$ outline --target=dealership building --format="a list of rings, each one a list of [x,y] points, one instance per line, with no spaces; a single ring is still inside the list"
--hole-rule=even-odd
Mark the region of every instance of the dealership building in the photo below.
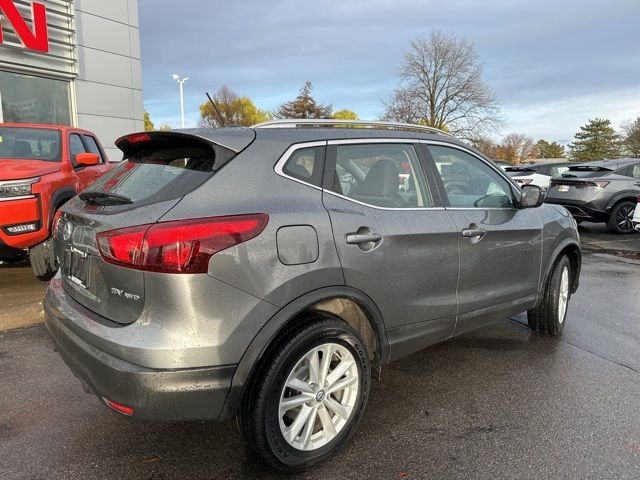
[[[115,139],[127,133],[143,130],[143,112],[140,49],[137,0],[0,0],[0,123],[39,123],[69,125],[90,130],[97,134],[111,160],[120,160],[120,155],[114,145]]]

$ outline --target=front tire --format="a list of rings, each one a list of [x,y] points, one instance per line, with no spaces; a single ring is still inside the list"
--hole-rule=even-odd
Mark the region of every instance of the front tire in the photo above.
[[[636,203],[626,200],[618,203],[612,208],[608,218],[607,219],[607,226],[611,232],[622,234],[626,234],[634,232],[634,229],[632,221],[636,204]]]
[[[556,261],[546,285],[542,302],[535,308],[527,312],[529,326],[532,330],[557,336],[561,334],[564,328],[567,310],[571,294],[571,281],[572,275],[570,262],[567,256],[563,255]]]
[[[339,318],[319,316],[312,320],[279,346],[270,361],[265,365],[266,371],[258,377],[249,398],[240,414],[244,432],[252,447],[271,465],[283,471],[291,472],[305,470],[329,457],[348,440],[363,414],[367,401],[370,383],[370,365],[367,352],[354,330]]]
[[[49,281],[54,277],[58,269],[58,264],[53,245],[53,238],[50,237],[42,242],[30,248],[29,253],[31,266],[34,273],[39,280],[44,281]]]

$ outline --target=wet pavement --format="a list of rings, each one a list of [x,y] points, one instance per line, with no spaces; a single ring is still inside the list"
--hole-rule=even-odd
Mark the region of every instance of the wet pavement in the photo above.
[[[522,314],[418,353],[383,368],[381,381],[374,382],[367,410],[354,437],[342,451],[312,471],[298,476],[307,480],[356,478],[395,479],[595,478],[638,479],[640,475],[640,266],[612,256],[586,255],[580,290],[571,300],[565,332],[559,340],[530,332]],[[110,412],[84,391],[53,350],[42,326],[0,333],[0,479],[68,479],[291,478],[274,472],[248,451],[234,422],[173,424],[142,423]]]

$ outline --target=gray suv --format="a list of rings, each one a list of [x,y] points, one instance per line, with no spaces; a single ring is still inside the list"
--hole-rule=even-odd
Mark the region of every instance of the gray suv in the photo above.
[[[490,161],[454,137],[435,129],[410,125],[329,121],[275,121],[253,127],[130,134],[117,141],[125,160],[63,208],[55,224],[55,249],[61,268],[48,287],[45,302],[46,324],[58,352],[87,390],[114,411],[140,419],[165,421],[238,418],[242,433],[268,463],[285,471],[304,470],[325,458],[348,440],[366,407],[372,374],[384,364],[506,316],[527,310],[531,329],[557,335],[563,328],[569,299],[578,286],[582,255],[574,219],[563,207],[543,205],[539,187],[520,187]]]
[[[617,159],[591,162],[572,166],[560,177],[552,178],[545,202],[565,206],[574,216],[578,221],[605,222],[611,231],[617,233],[630,233],[634,231],[632,220],[638,197],[640,193],[640,159]]]

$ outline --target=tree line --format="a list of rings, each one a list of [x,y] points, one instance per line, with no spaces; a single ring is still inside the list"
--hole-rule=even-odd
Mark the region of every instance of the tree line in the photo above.
[[[466,39],[433,30],[429,35],[413,39],[404,54],[404,59],[399,71],[398,87],[383,101],[384,113],[380,119],[430,126],[449,132],[471,144],[491,158],[516,163],[532,158],[556,158],[568,156],[575,161],[587,161],[624,156],[640,157],[640,117],[623,124],[621,132],[616,132],[609,120],[596,118],[581,126],[572,143],[567,146],[541,139],[536,142],[529,136],[519,133],[508,134],[499,142],[491,141],[491,135],[504,124],[497,96],[483,78],[483,70],[474,44]],[[295,98],[282,104],[274,111],[262,110],[250,98],[239,94],[227,86],[219,87],[213,97],[200,105],[200,127],[249,126],[275,118],[290,119],[335,119],[358,120],[358,114],[345,108],[334,112],[333,105],[320,103],[313,97],[313,84],[308,80]],[[153,129],[153,124],[145,111],[145,128]]]

